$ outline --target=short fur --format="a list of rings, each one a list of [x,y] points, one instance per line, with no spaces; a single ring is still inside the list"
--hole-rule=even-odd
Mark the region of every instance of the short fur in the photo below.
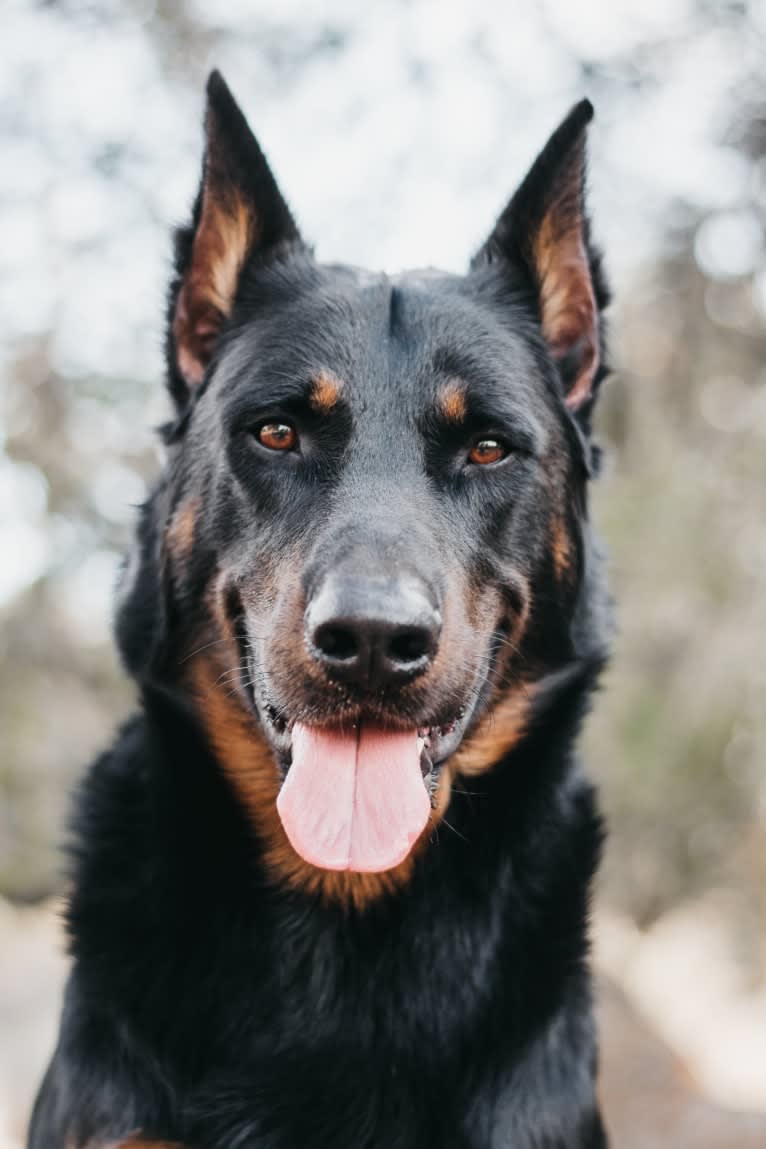
[[[77,797],[68,924],[73,960],[57,1048],[36,1102],[29,1149],[173,1146],[193,1149],[601,1149],[606,1143],[595,1092],[597,1058],[587,954],[588,896],[603,837],[592,788],[579,769],[574,744],[606,654],[607,618],[600,563],[587,514],[587,485],[594,465],[589,420],[602,376],[606,288],[584,209],[584,138],[591,105],[579,104],[548,144],[464,278],[426,271],[393,278],[318,264],[305,246],[262,154],[220,75],[209,80],[204,174],[191,225],[179,233],[168,313],[168,380],[176,415],[165,431],[168,462],[141,515],[119,596],[115,633],[125,664],[140,688],[141,709],[89,771]],[[289,845],[275,808],[296,716],[326,726],[340,720],[433,726],[449,751],[433,768],[433,823],[403,864],[383,874],[332,873],[309,866]],[[359,588],[405,569],[430,589],[444,622],[429,668],[395,689],[331,682],[303,635],[316,587],[341,572]],[[263,421],[289,422],[300,449],[274,453],[257,440]],[[486,438],[501,444],[506,456],[486,468],[471,462],[471,445]]]

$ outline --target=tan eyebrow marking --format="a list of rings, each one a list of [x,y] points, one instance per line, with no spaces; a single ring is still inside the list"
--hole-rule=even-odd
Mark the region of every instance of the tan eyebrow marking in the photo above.
[[[467,413],[466,400],[466,387],[462,381],[456,379],[448,382],[443,386],[437,398],[437,404],[441,413],[446,420],[452,423],[460,423],[464,421]]]
[[[330,371],[322,371],[313,379],[309,400],[310,404],[314,410],[321,414],[328,414],[336,405],[343,389],[343,382]]]

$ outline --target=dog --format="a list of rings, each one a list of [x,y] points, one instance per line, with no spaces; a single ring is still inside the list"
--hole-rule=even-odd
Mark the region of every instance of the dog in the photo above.
[[[588,959],[588,900],[604,837],[595,795],[578,762],[575,743],[606,658],[610,625],[600,549],[588,520],[588,486],[599,465],[591,417],[605,369],[604,323],[608,289],[584,204],[588,101],[577,104],[549,140],[463,276],[427,270],[392,276],[317,262],[302,237],[262,152],[221,75],[208,79],[203,172],[190,225],[178,231],[167,313],[167,371],[174,416],[163,429],[166,464],[142,511],[117,593],[115,632],[124,665],[139,687],[140,710],[91,768],[76,798],[67,920],[73,961],[58,1043],[33,1110],[29,1149],[346,1149],[598,1149],[607,1143],[596,1092],[597,1050]]]

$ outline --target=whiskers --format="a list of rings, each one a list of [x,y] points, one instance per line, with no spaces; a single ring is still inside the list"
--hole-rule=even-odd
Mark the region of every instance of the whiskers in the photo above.
[[[186,654],[183,658],[179,659],[178,666],[184,665],[193,658],[214,647],[227,643],[231,643],[231,639],[227,636],[223,636],[206,643]]]
[[[441,822],[449,829],[460,839],[466,843],[466,844],[470,844],[469,839],[454,827],[446,818],[442,815]]]

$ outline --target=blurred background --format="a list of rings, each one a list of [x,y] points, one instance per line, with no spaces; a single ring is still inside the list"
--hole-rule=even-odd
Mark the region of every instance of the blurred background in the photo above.
[[[766,1146],[766,163],[766,3],[698,0],[453,0],[215,0],[3,0],[0,29],[0,1149],[19,1149],[32,1091],[53,1042],[65,966],[55,898],[62,893],[60,849],[71,784],[133,702],[110,643],[110,595],[135,513],[160,459],[152,428],[165,417],[160,344],[171,225],[186,218],[199,176],[203,83],[210,66],[220,66],[246,112],[318,257],[385,268],[433,264],[460,271],[552,128],[576,99],[588,94],[598,110],[591,136],[590,206],[616,291],[611,324],[614,369],[597,420],[607,466],[594,494],[594,515],[608,544],[620,626],[614,661],[587,734],[588,762],[599,781],[611,831],[594,914],[604,1044],[603,1092],[608,1121],[622,1148]]]

